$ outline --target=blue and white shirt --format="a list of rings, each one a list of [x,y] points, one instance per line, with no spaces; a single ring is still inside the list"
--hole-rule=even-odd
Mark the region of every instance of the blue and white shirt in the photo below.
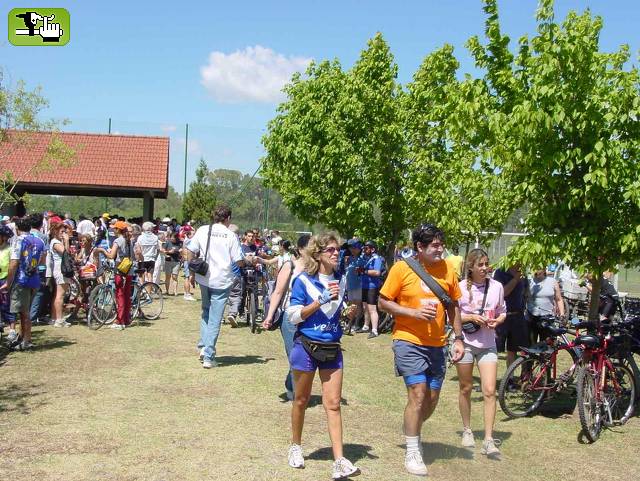
[[[361,254],[355,257],[349,255],[348,260],[342,258],[339,265],[342,267],[342,272],[346,277],[346,287],[347,291],[352,291],[362,289],[362,277],[357,272],[357,267],[364,267],[365,263],[364,256]]]
[[[340,317],[344,300],[346,281],[345,277],[341,276],[317,274],[313,277],[303,271],[292,282],[290,301],[287,310],[289,323],[297,324],[299,332],[310,339],[323,342],[338,342],[342,336],[342,329],[340,323]],[[304,321],[301,317],[301,311],[303,307],[309,305],[315,301],[328,286],[331,280],[339,280],[339,298],[323,305]]]
[[[373,253],[371,256],[365,257],[365,271],[370,270],[382,271],[384,259],[376,253]],[[375,289],[379,288],[382,284],[382,278],[379,276],[375,277],[366,275],[362,275],[362,289]]]

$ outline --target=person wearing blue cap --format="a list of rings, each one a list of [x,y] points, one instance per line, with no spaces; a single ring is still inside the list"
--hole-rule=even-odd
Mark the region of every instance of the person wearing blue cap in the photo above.
[[[355,322],[362,317],[363,313],[362,296],[362,278],[360,274],[364,266],[364,260],[362,254],[362,242],[357,238],[352,238],[347,241],[346,245],[347,249],[341,252],[340,267],[340,271],[344,273],[346,277],[347,300],[351,304],[356,306]],[[351,326],[349,326],[348,335],[351,331]]]

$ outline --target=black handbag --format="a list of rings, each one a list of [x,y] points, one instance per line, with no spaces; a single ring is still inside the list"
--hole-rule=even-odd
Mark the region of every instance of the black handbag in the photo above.
[[[466,333],[471,334],[477,332],[481,327],[475,323],[469,321],[462,324],[462,330]],[[485,288],[483,298],[482,305],[478,313],[479,315],[483,315],[485,308],[487,295],[489,288],[489,279],[485,279]]]
[[[189,261],[189,270],[195,273],[203,276],[207,276],[209,266],[207,260],[208,252],[210,243],[212,228],[213,224],[211,224],[208,231],[208,236],[206,248],[204,257],[198,257]]]
[[[312,340],[302,334],[299,333],[298,336],[305,351],[314,359],[319,362],[328,362],[335,361],[339,354],[341,347],[340,342],[323,342]]]

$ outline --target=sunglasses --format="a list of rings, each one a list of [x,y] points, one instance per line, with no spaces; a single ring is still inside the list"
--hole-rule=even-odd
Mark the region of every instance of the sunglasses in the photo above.
[[[339,249],[335,247],[331,246],[331,247],[324,248],[322,252],[325,253],[334,254],[332,253],[338,252]]]

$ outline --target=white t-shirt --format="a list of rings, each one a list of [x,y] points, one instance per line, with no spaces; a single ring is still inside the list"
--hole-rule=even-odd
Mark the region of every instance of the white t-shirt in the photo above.
[[[207,277],[196,273],[195,278],[198,283],[216,289],[225,289],[230,287],[234,281],[234,275],[232,267],[232,262],[237,262],[243,259],[240,243],[236,235],[224,225],[220,223],[217,223],[212,225],[210,242],[207,259],[209,267]],[[204,257],[207,244],[207,239],[210,226],[206,225],[199,228],[193,237],[187,248],[194,253],[199,253],[200,258]]]
[[[85,219],[77,224],[76,230],[79,235],[83,235],[90,234],[94,239],[96,234],[95,230],[95,226],[91,220]]]

